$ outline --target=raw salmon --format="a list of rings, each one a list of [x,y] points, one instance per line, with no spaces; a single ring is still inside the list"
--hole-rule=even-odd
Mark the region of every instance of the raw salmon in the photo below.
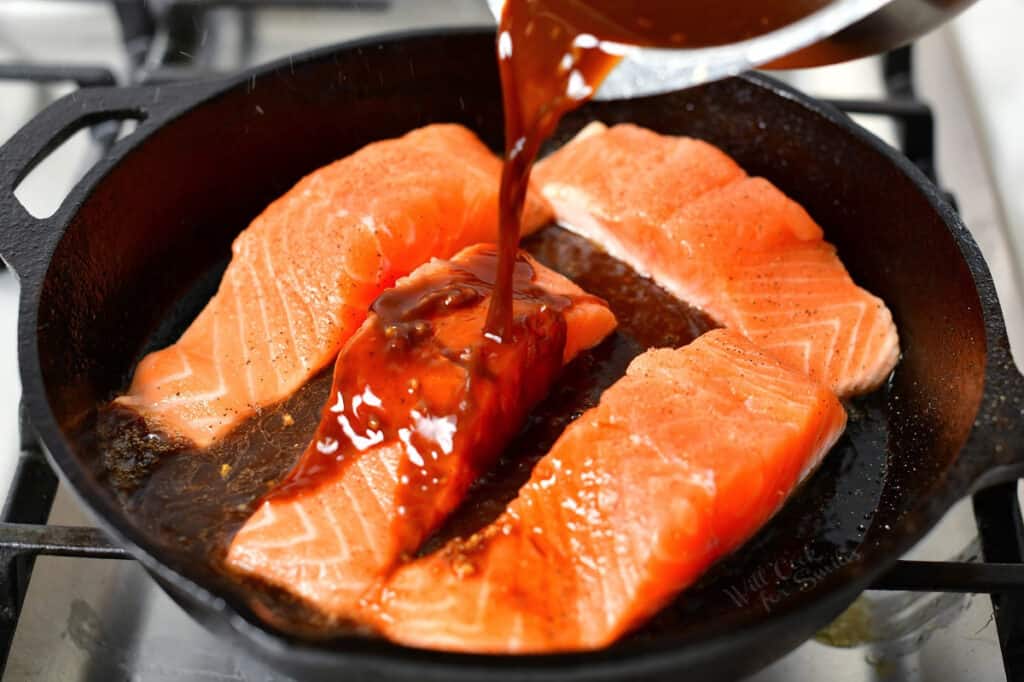
[[[820,380],[844,397],[869,391],[884,381],[896,364],[899,351],[896,328],[886,304],[854,283],[831,246],[808,213],[765,179],[749,177],[719,149],[698,140],[661,135],[636,126],[591,124],[576,139],[539,164],[534,176],[564,226],[600,244],[607,252],[650,276],[675,295],[706,311],[724,325],[739,331],[778,358]]]
[[[285,398],[327,365],[366,317],[368,304],[382,291],[432,257],[448,257],[471,244],[497,239],[497,200],[501,163],[469,130],[457,125],[430,125],[397,139],[373,143],[352,155],[311,173],[264,211],[234,241],[230,263],[215,296],[174,345],[146,356],[139,364],[127,395],[118,400],[142,413],[151,427],[189,439],[202,448],[219,438],[257,410]],[[525,211],[524,230],[529,231],[548,221],[549,214],[543,201],[534,193]]]
[[[571,424],[539,464],[516,498],[494,522],[470,538],[454,540],[435,553],[400,567],[370,603],[366,615],[386,637],[411,646],[475,652],[530,653],[601,648],[649,618],[722,556],[739,547],[775,513],[800,480],[819,462],[844,429],[846,414],[833,393],[805,375],[783,366],[736,332],[723,329],[709,332],[685,348],[650,350],[634,360],[623,377],[603,394],[599,404]]]
[[[462,250],[451,262],[432,260],[376,300],[371,315],[338,355],[332,392],[313,442],[283,484],[272,492],[234,538],[227,557],[228,567],[288,590],[330,616],[354,618],[364,592],[420,544],[460,502],[471,482],[489,466],[522,424],[529,409],[546,395],[561,366],[581,350],[596,344],[615,328],[615,318],[605,304],[521,252],[516,266],[512,335],[499,343],[483,334],[483,324],[493,286],[497,255],[492,245],[479,245]]]

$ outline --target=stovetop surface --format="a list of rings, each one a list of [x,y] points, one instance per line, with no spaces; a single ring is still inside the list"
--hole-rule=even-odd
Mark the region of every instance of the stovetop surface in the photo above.
[[[130,561],[42,558],[37,561],[3,680],[135,681],[194,680],[288,680],[201,629],[157,587],[138,564]],[[990,599],[987,595],[867,592],[846,617],[845,624],[807,643],[752,678],[761,682],[789,680],[997,680],[1006,679]],[[1017,264],[1007,238],[1007,227],[976,123],[972,92],[957,61],[957,34],[946,30],[916,45],[918,93],[935,107],[938,124],[937,152],[940,181],[956,195],[965,219],[990,263],[1004,306],[1013,347],[1024,348],[1024,320],[1021,316]],[[490,19],[481,0],[395,1],[364,10],[265,10],[255,13],[251,27],[256,40],[243,61],[255,63],[314,46],[406,27],[482,23]],[[0,58],[99,62],[110,65],[123,79],[130,71],[108,3],[10,2],[0,8]],[[50,211],[98,152],[82,134],[24,184],[18,196],[36,212]],[[849,65],[783,76],[813,94],[830,97],[882,97],[884,92],[877,60],[864,60]],[[969,503],[958,505],[911,557],[937,560],[977,556],[977,528]],[[0,139],[4,139],[63,88],[0,84]],[[230,8],[200,36],[200,44],[217,44],[203,57],[213,69],[237,68],[245,36]],[[7,387],[17,387],[15,348],[16,284],[8,272],[0,273],[0,381]],[[5,487],[18,454],[17,393],[11,388],[0,399],[0,489]],[[92,524],[70,494],[60,490],[50,520],[60,524]],[[886,118],[866,118],[861,121],[889,142],[896,141],[896,128]]]

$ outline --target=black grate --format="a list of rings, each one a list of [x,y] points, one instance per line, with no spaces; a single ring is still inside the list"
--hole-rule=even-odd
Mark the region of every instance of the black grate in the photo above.
[[[1015,483],[992,488],[974,496],[974,505],[985,562],[898,561],[892,570],[873,585],[874,590],[991,593],[1007,679],[1024,679],[1024,524]],[[0,673],[6,661],[36,556],[51,556],[114,559],[131,558],[96,528],[45,525],[59,482],[33,439],[24,437],[23,452],[0,521]],[[832,100],[833,104],[846,113],[884,116],[897,123],[902,151],[931,178],[935,180],[934,119],[930,107],[916,98],[913,85],[912,50],[908,47],[886,55],[883,68],[889,97],[869,100]],[[107,68],[82,66],[13,64],[0,66],[0,80],[16,79],[39,83],[70,82],[83,87],[115,84],[114,76]],[[172,37],[188,45],[196,23],[180,20],[189,14],[206,12],[212,5],[242,7],[283,3],[296,6],[327,6],[370,10],[386,8],[387,1],[365,0],[216,0],[206,3],[185,0],[173,11],[187,13],[172,19]],[[122,26],[122,34],[131,62],[141,71],[155,34],[157,22],[145,0],[113,0]],[[166,63],[146,74],[146,80],[171,80],[196,75],[195,67]],[[93,131],[100,143],[109,138],[109,133]],[[32,434],[23,419],[22,434]]]
[[[1015,569],[1016,580],[1007,583],[1004,588],[992,592],[992,601],[1007,680],[1024,680],[1024,600],[1021,593],[1024,588],[1024,518],[1021,513],[1017,483],[1013,482],[982,491],[974,495],[973,504],[985,560]]]

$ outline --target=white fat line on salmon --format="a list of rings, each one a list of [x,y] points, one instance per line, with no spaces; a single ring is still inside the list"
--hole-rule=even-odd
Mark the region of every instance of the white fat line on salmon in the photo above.
[[[278,298],[278,304],[285,315],[292,351],[300,363],[304,371],[308,372],[310,368],[308,360],[299,348],[297,335],[291,307],[283,289],[284,282],[278,277],[272,261],[269,246],[269,239],[261,240],[260,248],[263,262],[269,274]]]
[[[240,260],[256,292],[256,298],[259,305],[259,311],[264,333],[267,343],[265,350],[270,360],[269,364],[273,368],[278,390],[286,384],[285,379],[281,372],[281,364],[280,359],[284,357],[279,340],[275,341],[275,335],[270,322],[266,307],[267,297],[263,286],[257,274],[252,259],[244,256]],[[274,343],[278,343],[277,358],[274,354]],[[245,247],[245,256],[249,253],[248,242]]]
[[[176,346],[177,355],[181,359],[183,367],[182,371],[164,377],[163,382],[164,385],[185,379],[193,375],[193,370],[192,366],[188,359],[187,355],[180,347]]]
[[[350,507],[353,511],[364,537],[363,547],[368,547],[377,561],[381,561],[386,558],[386,554],[378,539],[369,524],[367,515],[360,502],[360,496],[353,493],[347,484],[343,484],[341,488],[349,503]],[[341,526],[330,505],[323,505],[328,520],[340,542],[344,534]],[[346,540],[346,547],[349,545]]]

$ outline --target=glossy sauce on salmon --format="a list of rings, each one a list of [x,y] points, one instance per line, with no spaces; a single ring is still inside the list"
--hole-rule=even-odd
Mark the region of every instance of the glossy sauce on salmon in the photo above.
[[[487,322],[489,332],[499,336],[509,331],[514,254],[519,238],[521,218],[529,186],[530,171],[542,143],[551,135],[561,117],[590,98],[622,57],[612,43],[650,47],[695,48],[726,44],[758,36],[794,22],[827,5],[830,0],[789,0],[758,4],[755,12],[748,0],[646,0],[626,3],[619,0],[506,0],[499,26],[497,52],[501,76],[505,122],[505,164],[502,171],[499,204],[501,262],[498,283]]]
[[[573,303],[568,297],[551,294],[535,284],[532,264],[517,258],[513,295],[519,303],[508,339],[501,343],[484,335],[462,339],[466,343],[454,348],[439,337],[438,326],[461,311],[470,311],[491,295],[497,263],[494,252],[480,252],[450,271],[384,292],[370,307],[375,316],[371,330],[346,348],[344,362],[338,364],[329,399],[331,418],[324,420],[314,437],[314,446],[267,499],[273,501],[287,500],[317,486],[322,479],[335,477],[362,452],[379,443],[402,442],[404,451],[397,475],[405,482],[398,512],[413,522],[422,516],[438,482],[448,476],[444,464],[453,452],[466,452],[471,458],[482,457],[504,441],[514,416],[498,412],[486,415],[485,441],[466,442],[458,425],[481,418],[482,394],[494,388],[497,373],[530,370],[530,379],[504,377],[501,386],[530,388],[548,386],[560,368],[567,333],[561,313]],[[532,347],[523,351],[535,360],[526,366],[508,359],[523,343]],[[500,396],[498,403],[517,403],[518,397]],[[525,402],[532,404],[542,396],[530,396]],[[451,364],[438,363],[439,355]]]

